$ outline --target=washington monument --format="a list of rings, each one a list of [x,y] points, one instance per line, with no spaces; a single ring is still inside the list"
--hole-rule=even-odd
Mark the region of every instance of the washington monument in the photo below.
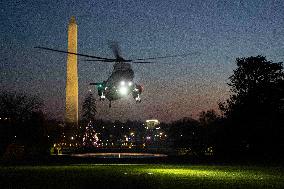
[[[68,54],[67,57],[67,63],[66,84],[66,106],[65,119],[66,123],[74,124],[78,125],[78,81],[77,60],[77,55],[72,54]],[[77,25],[75,19],[75,17],[71,17],[68,27],[68,52],[77,53]]]

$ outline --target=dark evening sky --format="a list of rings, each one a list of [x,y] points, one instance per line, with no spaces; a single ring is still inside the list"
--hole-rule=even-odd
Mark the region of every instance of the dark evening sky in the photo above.
[[[35,45],[67,50],[67,26],[71,16],[75,16],[78,26],[78,52],[107,57],[113,57],[112,53],[108,46],[108,41],[118,41],[121,47],[123,56],[127,58],[139,58],[187,53],[193,54],[185,58],[176,58],[156,61],[160,64],[144,65],[132,65],[136,75],[135,81],[144,85],[145,91],[142,95],[142,103],[137,105],[131,96],[119,101],[115,101],[109,110],[107,102],[97,102],[99,118],[123,121],[127,119],[136,120],[144,120],[150,118],[156,118],[162,121],[169,121],[188,116],[196,117],[200,111],[210,109],[217,109],[217,102],[226,100],[230,93],[227,83],[230,75],[235,67],[235,58],[240,57],[253,56],[261,54],[276,62],[283,61],[284,55],[284,0],[234,0],[230,1],[220,0],[171,0],[99,0],[73,1],[67,0],[41,1],[1,0],[0,5],[0,46],[0,83],[1,89],[23,91],[40,96],[45,101],[45,111],[50,117],[63,118],[65,98],[66,55],[34,49]],[[112,64],[95,63],[85,62],[78,60],[79,86],[79,100],[81,104],[84,97],[92,87],[88,86],[88,82],[99,82],[105,80],[112,70]]]

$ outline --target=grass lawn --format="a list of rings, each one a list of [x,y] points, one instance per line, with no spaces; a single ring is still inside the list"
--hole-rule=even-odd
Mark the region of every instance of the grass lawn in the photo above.
[[[79,165],[46,166],[0,166],[0,188],[89,188],[156,188],[234,188],[284,188],[284,172],[283,168],[277,167],[234,166],[188,165],[152,164],[77,164]]]

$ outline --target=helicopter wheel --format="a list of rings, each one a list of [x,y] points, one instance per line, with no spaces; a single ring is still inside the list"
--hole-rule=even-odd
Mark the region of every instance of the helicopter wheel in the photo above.
[[[141,99],[137,99],[136,102],[137,103],[141,103]]]
[[[103,94],[99,97],[100,101],[104,101],[105,100],[105,96]]]
[[[141,103],[141,99],[138,93],[136,97],[135,96],[136,103]]]

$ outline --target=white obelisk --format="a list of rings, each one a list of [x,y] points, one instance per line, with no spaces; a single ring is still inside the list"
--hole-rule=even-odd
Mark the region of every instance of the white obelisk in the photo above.
[[[68,54],[67,57],[67,64],[66,85],[66,106],[65,119],[66,123],[73,124],[78,124],[78,81],[77,60],[77,55],[72,54]],[[75,19],[75,17],[71,17],[68,28],[68,52],[77,53],[77,25]]]

